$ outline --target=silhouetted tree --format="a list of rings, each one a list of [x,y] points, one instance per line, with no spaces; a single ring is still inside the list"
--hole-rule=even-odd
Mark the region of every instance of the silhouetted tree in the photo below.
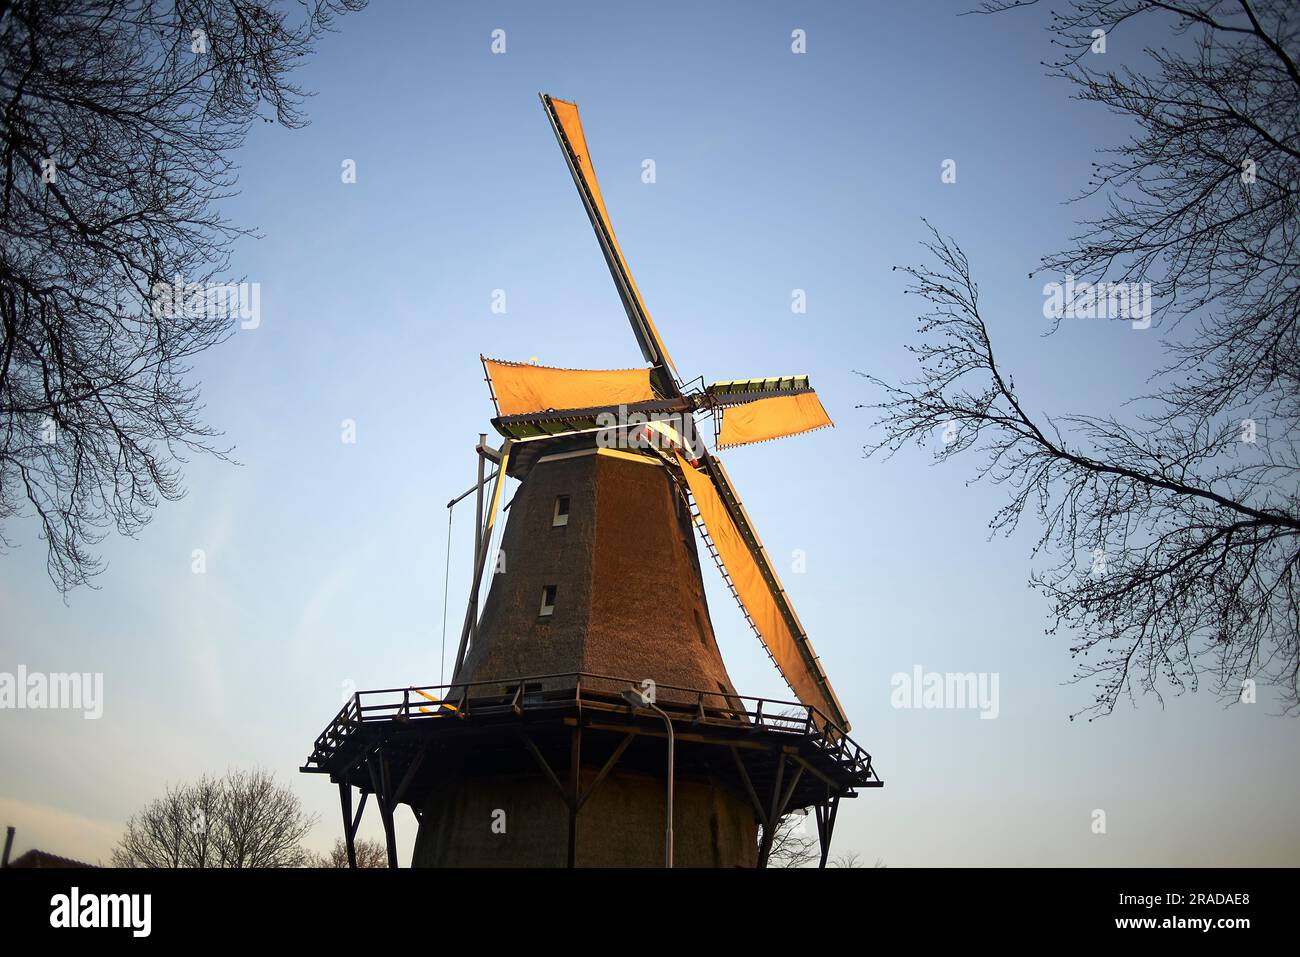
[[[212,302],[235,288],[216,279],[227,267],[233,240],[246,232],[223,219],[215,206],[235,186],[233,156],[255,119],[302,127],[301,91],[288,81],[289,73],[340,12],[358,9],[365,0],[314,0],[297,3],[246,0],[0,0],[0,478],[0,547],[7,522],[22,513],[35,513],[47,546],[48,574],[63,592],[90,579],[102,566],[92,549],[112,525],[129,536],[148,521],[159,500],[182,496],[180,466],[190,450],[221,454],[214,431],[201,421],[198,388],[188,381],[190,360],[232,333],[230,303]]]
[[[997,362],[968,259],[956,242],[931,229],[930,263],[905,269],[928,310],[920,318],[919,377],[897,385],[869,377],[884,393],[877,425],[883,433],[867,452],[891,454],[907,443],[938,444],[939,462],[970,452],[985,456],[976,474],[1011,488],[1010,500],[990,522],[995,531],[1010,532],[1028,511],[1043,525],[1035,550],[1056,554],[1055,564],[1031,579],[1053,602],[1053,632],[1064,626],[1075,635],[1076,679],[1095,683],[1096,698],[1082,713],[1109,714],[1121,696],[1192,688],[1208,673],[1221,696],[1237,698],[1245,677],[1278,683],[1288,712],[1300,708],[1300,460],[1295,443],[1300,421],[1300,101],[1300,9],[1286,2],[1168,2],[1077,0],[1051,26],[1065,56],[1050,69],[1075,85],[1077,96],[1132,119],[1133,138],[1109,151],[1083,195],[1105,201],[1070,247],[1043,260],[1043,269],[1093,284],[1149,282],[1168,359],[1125,421],[1110,413],[1048,416],[1017,392],[1011,371]],[[1106,68],[1109,58],[1092,53],[1103,30],[1114,51],[1114,34],[1158,17],[1183,40],[1145,52],[1145,66]],[[988,11],[1024,5],[990,3]]]
[[[795,814],[788,814],[779,819],[773,835],[773,841],[769,853],[767,866],[774,868],[794,868],[810,866],[818,862],[820,855],[819,845],[817,840],[804,834],[802,829],[805,821],[803,816]],[[760,827],[760,845],[762,840]]]
[[[300,844],[317,819],[305,813],[297,796],[287,788],[276,784],[269,771],[231,771],[219,779],[206,776],[191,784],[168,788],[163,798],[156,799],[128,820],[125,833],[110,857],[115,867],[148,868],[204,868],[299,867],[312,863],[312,857]]]
[[[865,868],[860,852],[850,851],[837,856],[831,861],[830,866],[834,868],[847,868],[854,869]],[[871,869],[886,869],[888,865],[884,863],[882,859],[877,858]]]
[[[363,838],[355,841],[355,851],[358,868],[384,868],[388,866],[387,852],[384,844],[374,839]],[[348,868],[349,864],[345,840],[338,838],[327,855],[318,855],[315,859],[314,866],[322,868]]]

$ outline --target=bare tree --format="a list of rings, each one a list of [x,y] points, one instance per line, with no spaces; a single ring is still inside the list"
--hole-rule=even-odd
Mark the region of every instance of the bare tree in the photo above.
[[[905,269],[929,310],[921,316],[920,377],[897,385],[867,377],[885,392],[876,426],[884,433],[867,451],[891,454],[909,442],[927,445],[940,433],[939,462],[971,451],[984,456],[976,476],[1009,486],[1011,499],[990,522],[995,531],[1011,532],[1028,510],[1043,526],[1034,553],[1055,553],[1055,563],[1030,579],[1052,600],[1052,632],[1065,627],[1075,635],[1076,679],[1095,683],[1095,699],[1079,713],[1110,714],[1121,696],[1195,689],[1206,674],[1220,696],[1236,700],[1247,678],[1278,684],[1286,712],[1300,710],[1300,458],[1295,445],[1300,418],[1300,237],[1296,203],[1300,182],[1300,78],[1296,8],[1283,3],[1080,0],[1052,22],[1057,42],[1069,52],[1053,70],[1075,84],[1079,96],[1132,118],[1138,134],[1110,153],[1081,198],[1106,201],[1069,249],[1044,259],[1044,268],[1077,279],[1095,306],[1101,291],[1150,283],[1168,361],[1153,374],[1153,391],[1129,402],[1130,416],[1035,414],[995,355],[969,262],[957,243],[931,228],[930,263]],[[1186,38],[1179,52],[1149,49],[1150,75],[1132,67],[1099,73],[1088,57],[1099,37],[1161,14]]]
[[[317,819],[304,813],[298,798],[288,788],[277,785],[269,771],[230,771],[221,779],[204,777],[192,784],[174,787],[128,820],[125,833],[110,857],[114,866],[137,868],[262,868],[306,866],[313,858],[300,844]]]
[[[358,868],[386,868],[388,864],[386,846],[377,840],[364,838],[356,841],[354,846]],[[315,859],[314,866],[321,868],[348,868],[349,864],[345,840],[338,838],[327,855],[318,855]]]
[[[231,284],[216,281],[228,267],[232,242],[247,232],[222,218],[216,206],[235,186],[233,156],[255,119],[299,128],[302,93],[287,77],[340,12],[358,9],[365,0],[175,0],[0,0],[0,435],[0,547],[10,547],[3,528],[14,517],[33,512],[46,542],[48,574],[63,592],[89,581],[103,567],[93,550],[111,526],[128,536],[146,524],[159,501],[183,495],[180,468],[188,452],[222,453],[213,430],[201,420],[198,387],[188,380],[192,358],[231,335]]]
[[[208,822],[215,817],[221,787],[217,780],[205,776],[192,784],[167,788],[165,796],[152,802],[128,821],[125,834],[112,853],[112,864],[118,867],[168,868],[214,866],[215,848]]]
[[[769,853],[767,866],[775,868],[796,868],[810,866],[819,860],[820,853],[817,840],[804,834],[802,830],[805,818],[797,814],[788,814],[779,819],[773,834],[773,840]],[[760,832],[760,846],[763,840]]]

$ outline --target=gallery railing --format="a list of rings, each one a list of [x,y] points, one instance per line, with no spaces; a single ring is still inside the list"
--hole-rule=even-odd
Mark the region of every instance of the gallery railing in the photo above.
[[[431,686],[382,689],[354,693],[317,739],[304,770],[327,770],[333,756],[365,725],[382,722],[454,721],[493,715],[533,715],[547,710],[588,708],[627,712],[631,706],[623,691],[641,690],[639,681],[594,673],[566,673]],[[874,777],[870,755],[814,706],[789,701],[657,684],[653,703],[673,720],[786,734],[811,743],[844,771]]]

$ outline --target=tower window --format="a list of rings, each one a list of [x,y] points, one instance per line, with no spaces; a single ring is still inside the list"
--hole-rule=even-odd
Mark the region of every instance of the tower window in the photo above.
[[[556,497],[552,524],[554,528],[567,525],[568,521],[570,505],[570,497],[567,495],[561,495]]]
[[[557,591],[557,585],[546,585],[543,589],[541,607],[539,612],[539,616],[549,616],[553,614]]]

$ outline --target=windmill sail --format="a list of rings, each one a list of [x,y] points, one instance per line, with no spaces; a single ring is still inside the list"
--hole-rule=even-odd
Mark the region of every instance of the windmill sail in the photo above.
[[[596,234],[644,357],[655,369],[655,384],[665,397],[680,395],[676,370],[646,308],[614,233],[591,160],[576,104],[540,94],[542,101]]]
[[[499,414],[509,416],[553,410],[568,410],[642,402],[655,399],[648,369],[597,370],[563,369],[490,359],[481,357]]]
[[[718,458],[706,455],[698,471],[678,453],[677,460],[707,531],[730,578],[742,606],[781,673],[801,702],[814,707],[846,733],[851,728],[825,673],[773,569],[765,551]]]
[[[721,449],[774,439],[832,426],[833,424],[815,393],[811,390],[791,395],[778,395],[724,408],[718,444]]]

